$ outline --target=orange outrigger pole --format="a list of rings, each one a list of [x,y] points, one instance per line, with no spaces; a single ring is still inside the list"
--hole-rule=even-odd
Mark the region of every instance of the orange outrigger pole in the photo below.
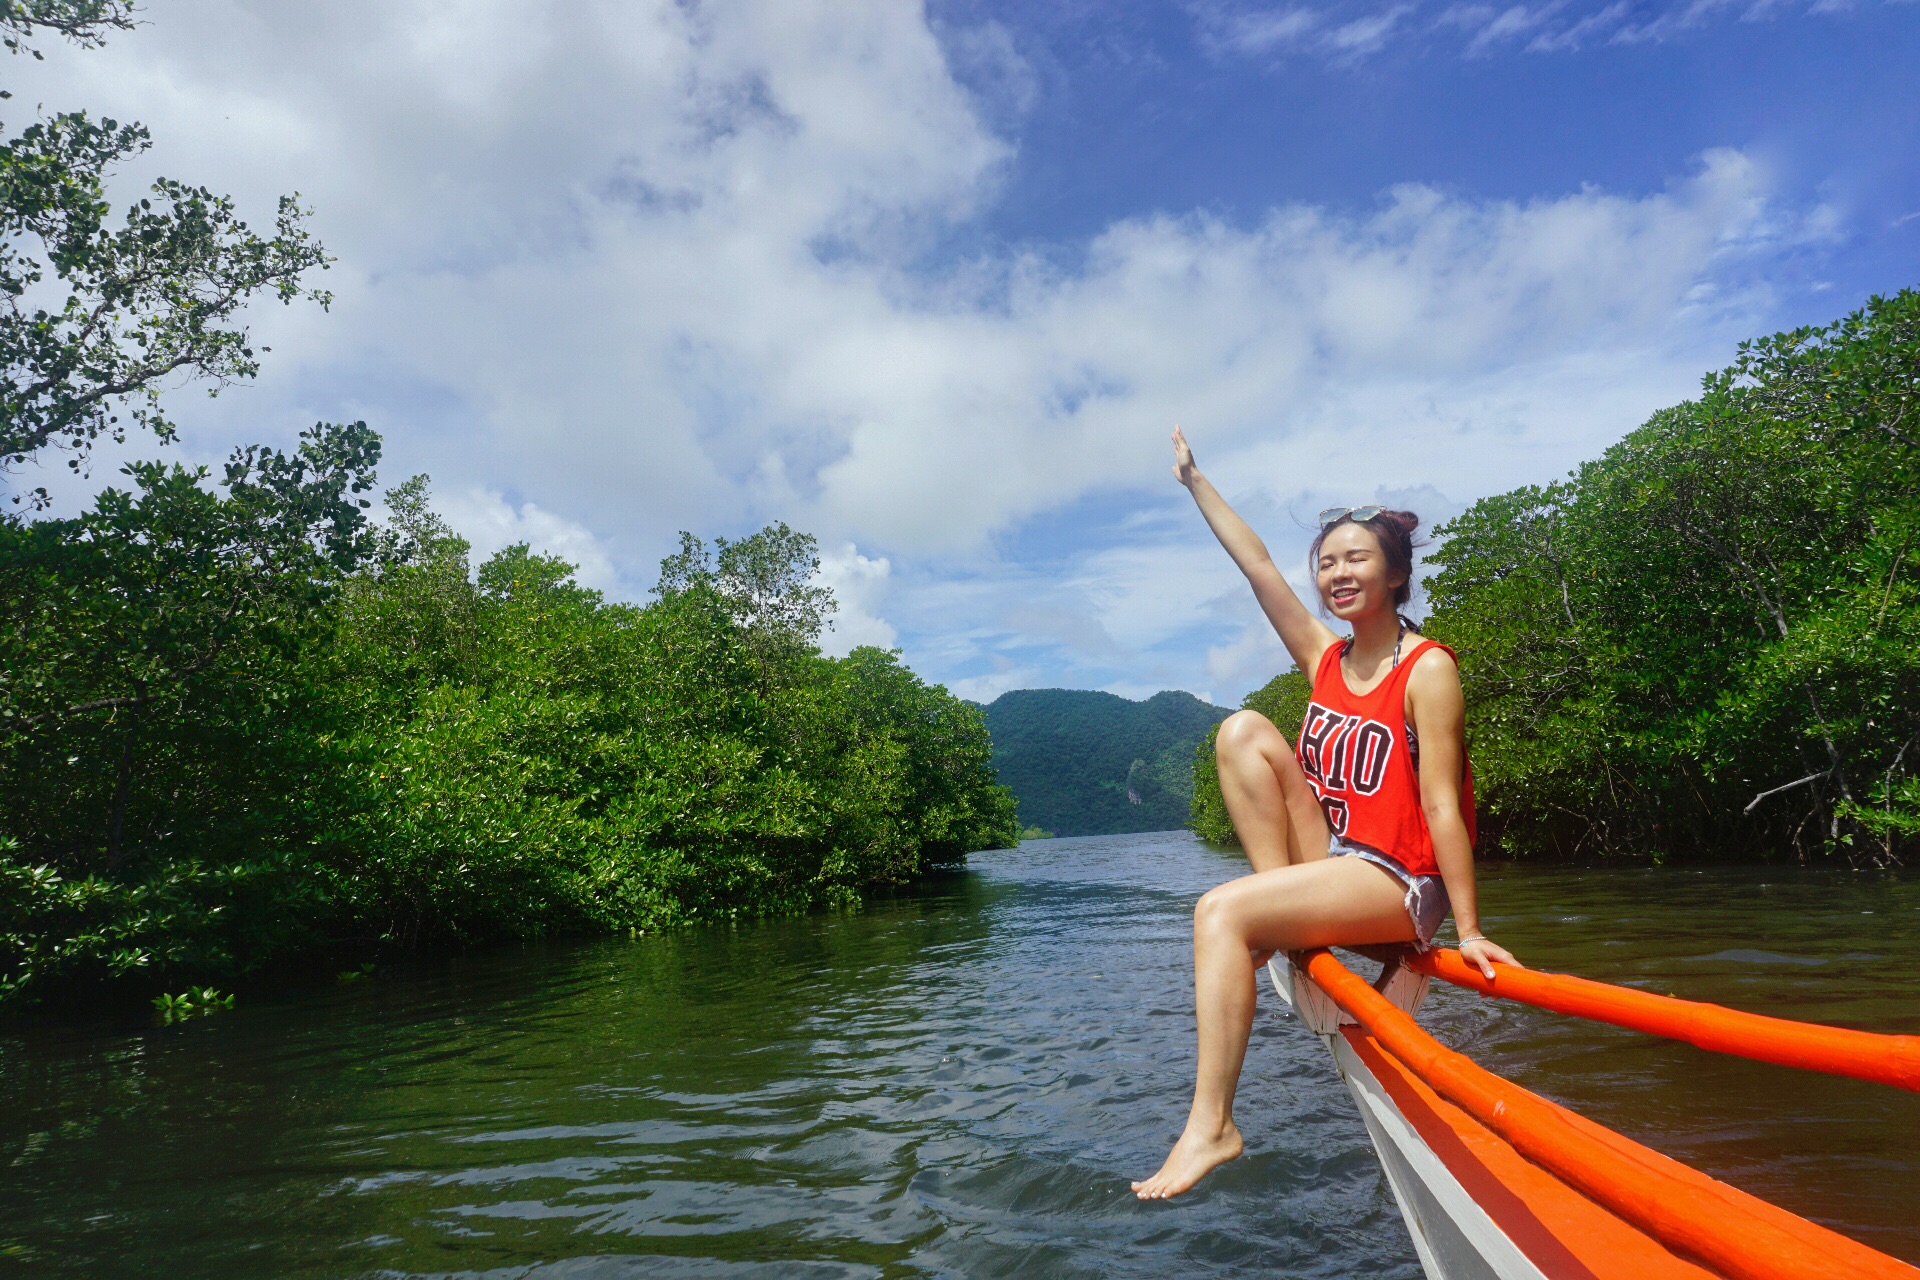
[[[1558,1012],[1688,1043],[1703,1049],[1781,1065],[1859,1079],[1920,1092],[1920,1036],[1878,1034],[1798,1022],[1731,1010],[1714,1004],[1677,999],[1585,979],[1500,965],[1491,981],[1452,950],[1435,950],[1407,960],[1408,968],[1458,986]]]
[[[1426,1085],[1505,1141],[1515,1152],[1673,1251],[1696,1259],[1730,1280],[1806,1280],[1817,1277],[1920,1280],[1919,1269],[1682,1166],[1617,1134],[1600,1129],[1446,1048],[1325,949],[1296,954],[1292,961],[1387,1052]],[[1888,1037],[1792,1023],[1500,965],[1491,984],[1449,951],[1417,960],[1417,970],[1466,986],[1699,1044],[1757,1058],[1912,1087],[1913,1037]],[[1876,1045],[1870,1076],[1835,1057],[1836,1045],[1864,1045]],[[1804,1039],[1797,1050],[1785,1027]]]

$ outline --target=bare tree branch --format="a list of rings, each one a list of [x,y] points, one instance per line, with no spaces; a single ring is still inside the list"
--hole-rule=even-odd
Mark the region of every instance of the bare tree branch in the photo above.
[[[1827,770],[1811,774],[1791,782],[1756,795],[1743,810],[1743,815],[1748,814],[1763,800],[1769,797],[1827,777],[1833,771]]]

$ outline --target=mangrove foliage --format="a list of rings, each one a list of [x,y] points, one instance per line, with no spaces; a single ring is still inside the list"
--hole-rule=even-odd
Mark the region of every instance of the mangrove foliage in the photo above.
[[[134,989],[237,977],[277,961],[712,921],[853,905],[866,893],[1015,839],[1013,798],[995,783],[981,714],[872,647],[828,659],[817,646],[833,602],[814,582],[814,540],[778,525],[712,550],[688,535],[646,605],[614,603],[574,583],[571,566],[518,545],[471,566],[468,546],[431,512],[423,477],[390,492],[391,522],[369,525],[351,495],[369,483],[379,441],[361,425],[313,428],[296,454],[242,450],[217,486],[201,472],[141,463],[76,519],[0,519],[0,997],[118,979]]]

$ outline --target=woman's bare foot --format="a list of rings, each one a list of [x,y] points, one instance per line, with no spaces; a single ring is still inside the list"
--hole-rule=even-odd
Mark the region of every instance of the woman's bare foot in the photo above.
[[[1241,1136],[1230,1121],[1219,1131],[1203,1130],[1190,1121],[1159,1170],[1149,1179],[1130,1184],[1139,1199],[1171,1198],[1188,1190],[1214,1168],[1241,1155],[1244,1147]]]

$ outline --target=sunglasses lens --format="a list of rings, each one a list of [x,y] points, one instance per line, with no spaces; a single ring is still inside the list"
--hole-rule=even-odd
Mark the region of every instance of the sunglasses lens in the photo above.
[[[1349,517],[1356,522],[1364,522],[1381,514],[1385,508],[1377,503],[1358,507],[1332,507],[1324,509],[1319,513],[1319,520],[1323,528],[1345,517]]]

